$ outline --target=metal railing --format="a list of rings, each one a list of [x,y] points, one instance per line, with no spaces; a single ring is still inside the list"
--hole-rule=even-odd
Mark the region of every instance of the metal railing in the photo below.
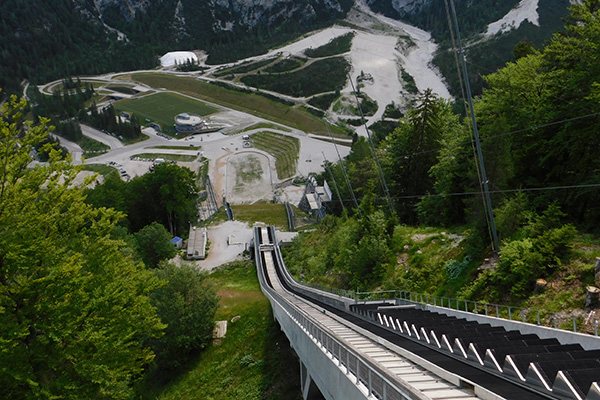
[[[574,315],[560,317],[559,313],[520,307],[474,301],[448,297],[438,296],[402,290],[390,290],[374,292],[354,292],[355,304],[363,301],[393,299],[416,305],[425,304],[466,312],[532,324],[581,333],[592,334],[598,337],[598,319],[594,318],[585,319]]]
[[[309,337],[348,378],[354,384],[365,391],[366,398],[374,398],[386,400],[402,400],[415,397],[413,392],[399,387],[382,372],[374,366],[365,361],[352,350],[318,325],[309,318],[283,299],[277,294],[272,294],[283,301],[274,300],[281,308]]]
[[[259,282],[270,300],[275,313],[275,305],[279,307],[328,357],[335,364],[342,370],[349,380],[365,393],[365,398],[375,398],[385,400],[403,400],[413,398],[418,398],[418,395],[407,389],[400,388],[381,371],[374,366],[365,361],[351,349],[338,340],[297,308],[267,284],[263,271],[261,259],[258,255],[260,249],[256,248],[257,255],[256,259]],[[259,235],[255,229],[255,241],[259,244]]]
[[[292,277],[296,283],[305,286],[325,292],[344,297],[351,299],[355,298],[356,292],[343,289],[333,288],[327,287],[322,285],[311,283],[306,282],[298,281]]]

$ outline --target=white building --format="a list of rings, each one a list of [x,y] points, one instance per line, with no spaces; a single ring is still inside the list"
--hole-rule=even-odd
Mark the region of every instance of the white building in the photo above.
[[[199,133],[205,131],[209,128],[204,118],[200,116],[195,114],[185,113],[180,113],[175,118],[175,128],[178,133],[186,133],[190,134]]]

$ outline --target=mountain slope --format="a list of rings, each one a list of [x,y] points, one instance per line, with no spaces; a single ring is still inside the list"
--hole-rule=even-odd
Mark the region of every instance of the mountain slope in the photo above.
[[[525,42],[539,49],[551,38],[553,33],[563,29],[563,18],[568,14],[569,0],[550,0],[538,1],[537,10],[539,26],[525,19],[518,27],[490,36],[485,35],[490,24],[500,20],[520,5],[520,0],[454,0],[460,32],[466,49],[472,88],[475,94],[481,93],[484,84],[482,76],[493,72],[507,63],[515,60],[514,49],[519,42]],[[460,92],[454,54],[451,50],[451,39],[446,9],[445,0],[367,0],[368,5],[375,11],[396,19],[401,19],[431,33],[435,41],[440,44],[440,50],[434,62],[442,71],[453,94],[458,96]]]
[[[205,49],[215,61],[231,60],[262,52],[271,46],[313,29],[329,24],[346,13],[352,5],[352,0],[212,0],[206,1],[180,0],[7,0],[0,3],[0,86],[11,92],[18,92],[21,79],[28,79],[36,83],[74,74],[94,74],[111,71],[155,67],[159,56],[170,49]]]

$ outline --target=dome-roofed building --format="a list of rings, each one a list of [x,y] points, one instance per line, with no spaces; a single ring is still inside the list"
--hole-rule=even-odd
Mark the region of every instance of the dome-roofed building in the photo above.
[[[175,128],[178,133],[186,133],[190,134],[199,133],[205,131],[209,128],[204,118],[200,116],[195,114],[185,113],[179,113],[175,118]]]

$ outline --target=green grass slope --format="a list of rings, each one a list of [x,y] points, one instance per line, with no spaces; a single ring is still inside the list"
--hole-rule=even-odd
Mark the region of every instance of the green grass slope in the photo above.
[[[220,305],[216,319],[228,321],[226,337],[209,348],[175,377],[165,377],[173,379],[168,383],[154,382],[143,388],[142,399],[178,400],[277,400],[281,399],[298,400],[302,398],[300,390],[299,363],[287,339],[274,320],[268,299],[261,293],[254,264],[249,261],[230,264],[215,271],[209,277],[210,282],[219,289]],[[230,322],[236,316],[241,317],[235,322]]]

